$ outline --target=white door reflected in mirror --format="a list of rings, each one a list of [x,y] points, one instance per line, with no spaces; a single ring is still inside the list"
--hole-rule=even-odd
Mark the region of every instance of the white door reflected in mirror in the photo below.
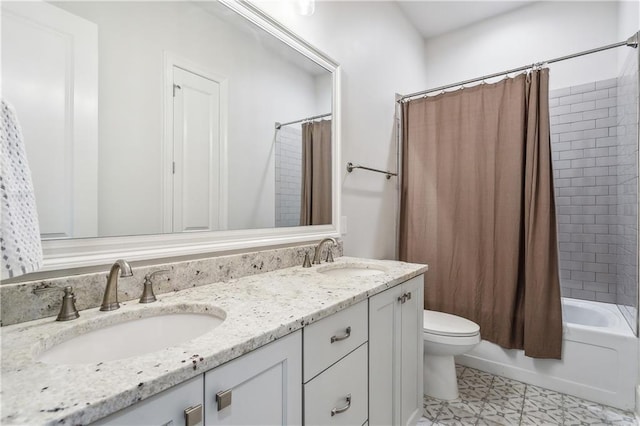
[[[173,157],[170,169],[172,177],[172,210],[165,213],[171,214],[173,226],[168,232],[214,231],[226,229],[225,213],[227,209],[223,202],[225,197],[220,196],[227,190],[222,185],[221,171],[227,168],[220,165],[227,160],[221,156],[222,146],[220,127],[220,115],[221,104],[219,83],[189,71],[173,66]]]

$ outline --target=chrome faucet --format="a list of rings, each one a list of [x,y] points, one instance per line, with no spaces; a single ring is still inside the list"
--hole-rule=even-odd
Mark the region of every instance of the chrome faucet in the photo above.
[[[108,311],[115,310],[119,308],[117,289],[118,279],[118,275],[122,277],[129,277],[133,275],[131,267],[127,261],[119,259],[111,267],[108,277],[102,304],[99,311]]]
[[[332,242],[334,247],[337,246],[337,241],[333,238],[329,237],[322,240],[318,245],[315,250],[313,259],[312,264],[321,264],[321,254],[323,245],[328,242]],[[326,261],[329,262],[333,262],[333,257],[331,252],[331,248],[329,246]]]

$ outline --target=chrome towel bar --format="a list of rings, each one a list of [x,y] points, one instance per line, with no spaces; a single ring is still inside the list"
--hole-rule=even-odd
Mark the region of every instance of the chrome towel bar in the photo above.
[[[399,174],[393,172],[376,169],[360,165],[355,165],[351,162],[347,162],[347,170],[350,174],[354,169],[362,169],[374,172],[385,174],[387,179],[389,179],[393,176],[397,176]]]

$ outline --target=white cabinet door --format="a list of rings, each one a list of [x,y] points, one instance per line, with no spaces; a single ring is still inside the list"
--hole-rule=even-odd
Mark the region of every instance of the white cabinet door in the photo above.
[[[185,425],[184,409],[202,404],[204,379],[202,374],[192,379],[171,388],[132,406],[115,413],[93,424],[97,426],[107,426],[153,425],[165,425],[180,426]]]
[[[422,414],[423,398],[423,297],[424,290],[422,274],[402,284],[403,294],[411,296],[401,304],[402,308],[401,334],[402,338],[401,347],[401,425],[415,425]]]
[[[205,374],[205,425],[296,425],[302,423],[302,343],[301,330],[210,371]]]
[[[422,322],[423,298],[423,276],[419,276],[370,298],[369,311],[369,372],[370,380],[369,395],[370,400],[369,421],[370,425],[404,425],[415,424],[422,414]]]
[[[369,368],[370,372],[369,377],[369,421],[371,425],[398,425],[400,421],[400,351],[401,335],[396,331],[400,328],[401,316],[401,304],[398,299],[402,296],[402,286],[397,286],[370,298],[369,305]]]

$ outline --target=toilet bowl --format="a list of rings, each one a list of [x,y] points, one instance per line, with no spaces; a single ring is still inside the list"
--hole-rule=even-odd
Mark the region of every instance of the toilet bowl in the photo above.
[[[436,311],[424,310],[423,317],[423,330],[424,352],[423,358],[424,370],[424,394],[442,400],[452,400],[458,398],[458,388],[455,367],[454,356],[463,354],[469,351],[481,341],[480,328],[476,323],[461,317]]]

